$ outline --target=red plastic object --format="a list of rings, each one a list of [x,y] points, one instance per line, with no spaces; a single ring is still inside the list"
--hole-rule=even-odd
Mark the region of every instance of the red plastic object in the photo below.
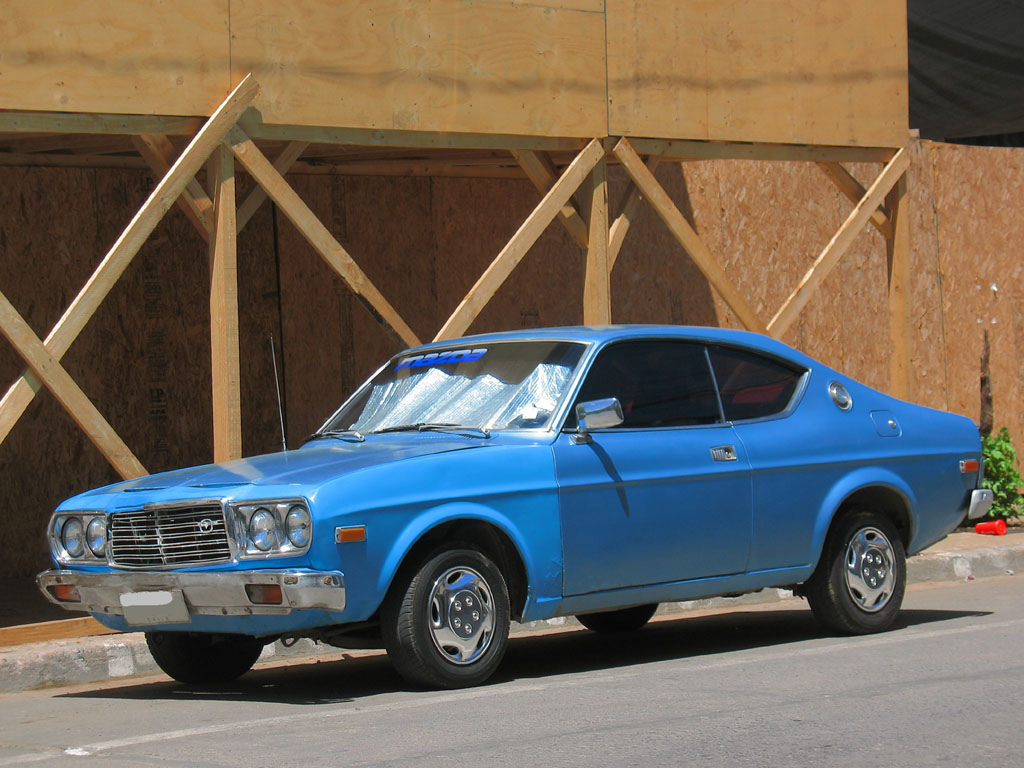
[[[980,534],[1005,535],[1007,530],[1006,522],[1001,519],[997,520],[982,522],[975,525],[975,531]]]

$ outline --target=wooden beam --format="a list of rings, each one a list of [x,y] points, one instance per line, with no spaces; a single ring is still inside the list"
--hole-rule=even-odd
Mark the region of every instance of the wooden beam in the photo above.
[[[194,225],[204,240],[208,242],[212,231],[213,204],[206,192],[194,177],[189,182],[182,194],[177,198],[176,203]],[[132,143],[159,179],[165,177],[173,163],[173,147],[166,136],[153,134],[132,137]]]
[[[267,198],[266,191],[258,184],[250,193],[246,199],[238,208],[236,220],[237,233],[241,232],[261,205]],[[273,163],[273,167],[283,177],[310,144],[304,142],[289,142],[281,151]]]
[[[886,205],[892,223],[891,234],[887,239],[889,326],[891,344],[890,365],[890,395],[907,400],[911,394],[911,383],[909,359],[911,344],[911,326],[909,318],[909,302],[907,298],[911,291],[910,249],[910,225],[909,196],[907,192],[907,175],[903,174],[886,197]]]
[[[858,203],[866,193],[864,187],[840,163],[826,162],[818,162],[817,165],[842,193],[854,204]],[[891,227],[888,216],[883,209],[879,208],[872,213],[870,220],[877,230],[887,239],[891,236]]]
[[[606,159],[602,157],[591,173],[589,230],[583,303],[583,317],[585,325],[597,325],[611,323],[611,304],[610,271],[608,259],[608,192]]]
[[[310,244],[336,273],[343,279],[376,319],[387,329],[395,334],[397,340],[409,346],[419,345],[420,341],[412,330],[373,284],[352,258],[244,132],[236,127],[230,133],[227,140],[231,151]]]
[[[210,285],[211,348],[214,461],[221,462],[242,457],[238,303],[237,296],[237,273],[234,162],[230,150],[222,144],[211,154],[207,176],[211,181],[215,197],[214,231],[210,241],[211,280]]]
[[[30,643],[45,642],[61,639],[71,639],[81,637],[114,634],[118,632],[105,627],[91,617],[78,617],[70,619],[44,622],[6,627],[0,627],[0,648]]]
[[[638,186],[632,184],[621,212],[616,218],[611,227],[609,237],[608,258],[609,272],[613,269],[618,258],[623,244],[632,222],[635,218],[644,199],[643,195]],[[660,159],[656,157],[648,159],[646,166],[653,176],[660,163]]]
[[[639,154],[657,156],[666,159],[689,160],[730,159],[827,162],[888,162],[896,153],[898,149],[882,147],[856,147],[751,143],[708,141],[641,139],[629,139],[633,147]]]
[[[175,135],[193,135],[203,126],[203,120],[199,118],[143,115],[118,115],[79,113],[1,111],[0,116],[0,133],[52,133],[129,135],[152,134]]]
[[[578,151],[588,143],[586,139],[503,134],[492,134],[378,129],[266,124],[246,115],[240,122],[240,127],[253,139],[288,141],[304,141],[309,143],[366,146],[384,146],[422,148],[466,148],[500,150],[527,149],[542,151]]]
[[[463,335],[483,308],[551,222],[568,199],[580,186],[596,165],[605,155],[604,145],[597,139],[593,139],[566,168],[559,179],[551,188],[477,281],[442,327],[435,337],[434,341],[453,338]]]
[[[622,138],[613,150],[632,179],[676,239],[683,247],[697,266],[746,328],[753,331],[765,333],[765,326],[734,284],[727,276],[719,263],[709,250],[635,151],[628,140]]]
[[[885,167],[817,258],[814,263],[769,323],[768,328],[771,335],[779,339],[795,320],[800,311],[849,247],[888,193],[907,170],[910,160],[906,149],[901,149]]]
[[[148,474],[146,470],[57,360],[50,354],[40,340],[6,297],[0,292],[0,333],[7,339],[37,377],[52,393],[61,405],[123,478],[128,479]]]
[[[54,167],[144,169],[150,168],[145,161],[136,156],[119,155],[115,156],[109,155],[94,156],[90,155],[44,154],[6,153],[0,151],[0,166],[9,167]]]
[[[57,360],[61,359],[156,226],[230,128],[259,92],[259,85],[249,74],[229,95],[194,137],[139,210],[47,337],[45,342],[48,352]],[[22,415],[41,385],[30,369],[8,389],[0,403],[0,444],[4,441],[18,419]]]
[[[520,150],[512,149],[511,153],[527,176],[541,194],[546,194],[557,180],[558,174],[553,164],[547,156],[530,150]],[[586,249],[588,245],[588,227],[580,215],[570,199],[562,207],[558,214],[558,218],[571,236],[581,248]]]

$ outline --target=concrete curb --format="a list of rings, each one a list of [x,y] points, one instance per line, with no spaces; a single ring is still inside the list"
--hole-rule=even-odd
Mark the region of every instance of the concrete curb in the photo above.
[[[46,687],[99,682],[160,673],[140,632],[28,644],[0,649],[0,693],[11,693]],[[1024,573],[1024,540],[1018,543],[1007,541],[1000,542],[1001,546],[929,551],[908,560],[908,583],[951,583],[980,578]],[[795,598],[788,590],[769,589],[735,598],[713,598],[660,605],[658,615],[673,614],[701,610],[721,610],[738,606],[772,603]],[[302,639],[287,648],[278,641],[265,649],[259,663],[266,664],[292,659],[338,657],[340,650]],[[579,627],[579,623],[572,617],[559,618],[513,626],[513,635],[546,629]]]

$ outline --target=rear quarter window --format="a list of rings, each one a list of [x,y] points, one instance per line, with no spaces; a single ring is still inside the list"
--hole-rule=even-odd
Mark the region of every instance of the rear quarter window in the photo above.
[[[791,402],[805,370],[746,350],[724,347],[709,347],[708,350],[720,395],[725,419],[729,422],[769,417],[784,412]]]

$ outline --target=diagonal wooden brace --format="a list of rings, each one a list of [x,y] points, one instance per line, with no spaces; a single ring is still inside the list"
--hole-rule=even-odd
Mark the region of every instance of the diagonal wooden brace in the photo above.
[[[573,194],[605,155],[605,150],[600,140],[594,139],[577,156],[570,164],[490,265],[451,315],[435,337],[435,341],[461,336],[504,282]]]
[[[143,466],[57,360],[53,357],[4,294],[0,293],[0,333],[11,343],[15,350],[25,361],[35,375],[52,393],[62,406],[124,479],[128,479],[148,474]]]
[[[345,281],[374,317],[402,343],[412,347],[421,343],[416,335],[346,251],[241,128],[234,127],[226,140],[233,154],[327,264]]]
[[[48,353],[56,360],[61,359],[160,221],[205,162],[207,158],[259,92],[259,86],[251,74],[245,77],[205,123],[156,187],[46,338],[45,345]],[[43,383],[28,369],[8,390],[0,402],[0,444],[4,441]]]
[[[732,281],[727,276],[719,263],[678,209],[670,197],[632,147],[629,141],[624,138],[619,141],[614,150],[629,175],[673,235],[744,326],[749,330],[765,333],[765,326]]]
[[[830,272],[836,265],[857,236],[884,201],[887,195],[906,172],[910,163],[909,154],[905,148],[898,151],[888,163],[857,204],[790,295],[782,305],[768,325],[769,334],[779,339],[796,319],[802,309]]]

